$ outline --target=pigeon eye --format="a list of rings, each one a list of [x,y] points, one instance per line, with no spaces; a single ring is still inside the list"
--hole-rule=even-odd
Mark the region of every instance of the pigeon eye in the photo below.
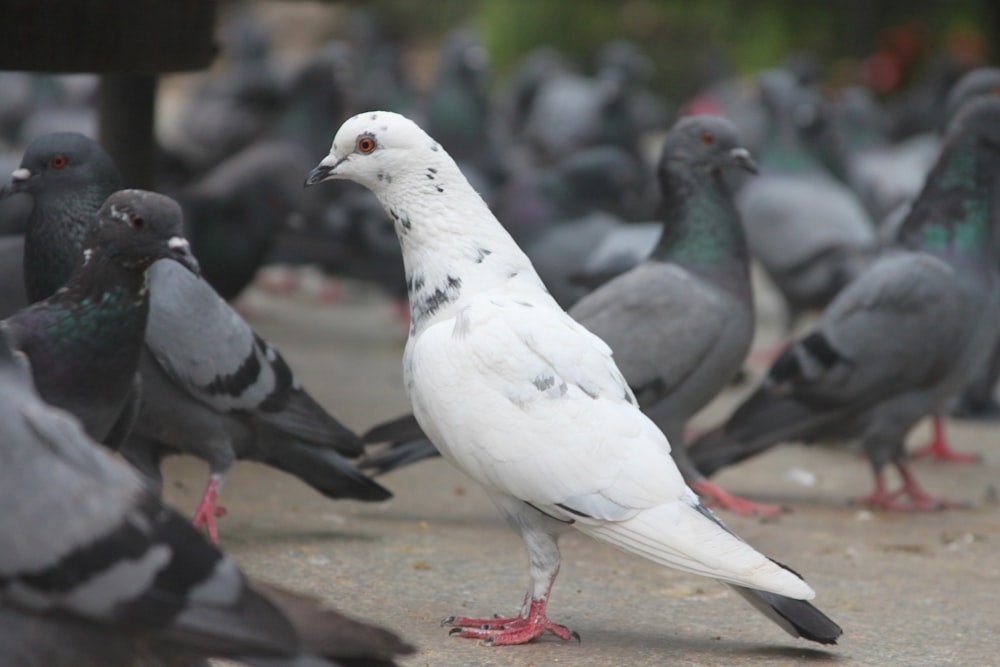
[[[703,131],[700,136],[701,142],[705,145],[710,145],[714,144],[715,140],[714,136],[711,132],[707,131]]]
[[[137,214],[134,213],[129,216],[129,221],[133,228],[138,229],[142,228],[145,223],[144,218]]]
[[[50,163],[51,167],[58,170],[64,168],[68,162],[67,158],[63,155],[57,155],[51,158]]]
[[[357,143],[357,151],[363,154],[369,154],[375,150],[376,146],[375,139],[371,136],[365,135],[358,138]]]

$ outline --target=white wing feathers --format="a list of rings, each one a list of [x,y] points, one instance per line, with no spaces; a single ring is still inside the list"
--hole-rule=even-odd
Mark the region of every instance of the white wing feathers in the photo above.
[[[675,568],[796,598],[812,598],[813,592],[799,577],[755,551],[701,509],[697,497],[685,484],[671,458],[665,436],[641,411],[612,359],[610,348],[562,311],[546,303],[483,295],[467,301],[454,317],[434,324],[408,342],[406,370],[416,418],[442,453],[491,491],[513,496],[554,517],[575,522],[576,527],[602,541]]]

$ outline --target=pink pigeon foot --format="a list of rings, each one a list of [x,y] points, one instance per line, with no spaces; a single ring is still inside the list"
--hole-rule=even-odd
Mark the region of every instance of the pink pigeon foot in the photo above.
[[[773,363],[789,345],[789,340],[782,340],[772,346],[760,349],[752,350],[747,357],[747,362],[752,366],[769,368]]]
[[[259,273],[254,282],[256,287],[267,293],[274,295],[288,295],[297,291],[301,288],[302,280],[300,273],[292,269],[273,269],[273,270]]]
[[[454,616],[444,619],[441,624],[456,626],[448,633],[458,635],[464,638],[482,639],[487,645],[514,645],[527,643],[547,632],[551,632],[561,639],[566,640],[573,638],[580,642],[579,634],[562,625],[550,621],[545,615],[546,599],[532,599],[527,616],[509,617],[497,616],[489,619]]]
[[[859,499],[857,504],[887,511],[913,512],[920,511],[934,511],[946,509],[955,509],[969,507],[967,503],[931,496],[920,487],[908,465],[896,463],[903,480],[903,485],[901,489],[891,492],[887,490],[883,474],[880,472],[875,474],[875,488],[873,493]],[[899,500],[904,496],[909,500]]]
[[[332,278],[326,278],[323,282],[319,290],[318,297],[321,302],[328,305],[335,305],[343,302],[344,298],[344,291],[340,282]]]
[[[214,543],[218,543],[218,531],[215,519],[225,516],[226,512],[225,508],[216,505],[218,494],[222,481],[222,477],[217,475],[211,475],[201,500],[195,512],[192,525],[199,530],[203,527],[207,530],[210,540]]]
[[[981,457],[975,454],[957,451],[951,447],[946,435],[943,420],[936,415],[933,419],[933,436],[931,441],[925,446],[915,451],[913,456],[920,458],[926,457],[937,461],[964,464],[975,464],[981,462]]]
[[[782,506],[758,503],[731,494],[708,480],[704,480],[690,485],[693,490],[710,506],[731,511],[744,516],[775,516],[787,511]]]

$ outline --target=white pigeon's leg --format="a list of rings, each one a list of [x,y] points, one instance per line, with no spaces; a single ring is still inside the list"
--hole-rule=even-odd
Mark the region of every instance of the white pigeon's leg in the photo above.
[[[565,626],[550,621],[545,613],[552,586],[559,570],[561,558],[557,542],[558,535],[564,527],[563,523],[554,520],[520,501],[512,498],[493,497],[494,501],[521,535],[528,553],[529,561],[530,584],[519,615],[515,617],[495,616],[491,618],[481,618],[453,616],[444,619],[443,624],[456,626],[449,632],[465,638],[483,639],[485,643],[492,645],[510,645],[527,643],[548,631],[565,640],[572,638],[579,640],[579,635]]]
[[[203,527],[207,530],[209,537],[213,543],[218,543],[218,531],[215,519],[226,515],[225,507],[217,506],[218,495],[221,490],[225,477],[225,473],[211,473],[201,500],[195,512],[193,519],[193,526],[199,530]]]

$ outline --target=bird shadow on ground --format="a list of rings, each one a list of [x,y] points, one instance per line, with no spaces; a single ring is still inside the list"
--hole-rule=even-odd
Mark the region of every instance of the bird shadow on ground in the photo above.
[[[318,544],[360,542],[373,543],[382,541],[379,537],[371,534],[360,532],[317,529],[304,529],[294,526],[254,526],[250,524],[243,524],[224,534],[224,541],[236,545],[244,545],[262,543],[273,545],[290,543],[298,547],[307,545]]]
[[[630,650],[642,653],[661,653],[665,651],[690,657],[701,656],[718,664],[726,664],[727,660],[751,658],[788,661],[796,665],[804,661],[832,663],[852,661],[851,655],[841,655],[836,647],[828,649],[786,645],[750,643],[703,636],[660,635],[636,632],[625,629],[605,630],[588,630],[583,627],[575,627],[581,634],[583,643],[593,647],[600,647],[614,653],[619,650]]]

